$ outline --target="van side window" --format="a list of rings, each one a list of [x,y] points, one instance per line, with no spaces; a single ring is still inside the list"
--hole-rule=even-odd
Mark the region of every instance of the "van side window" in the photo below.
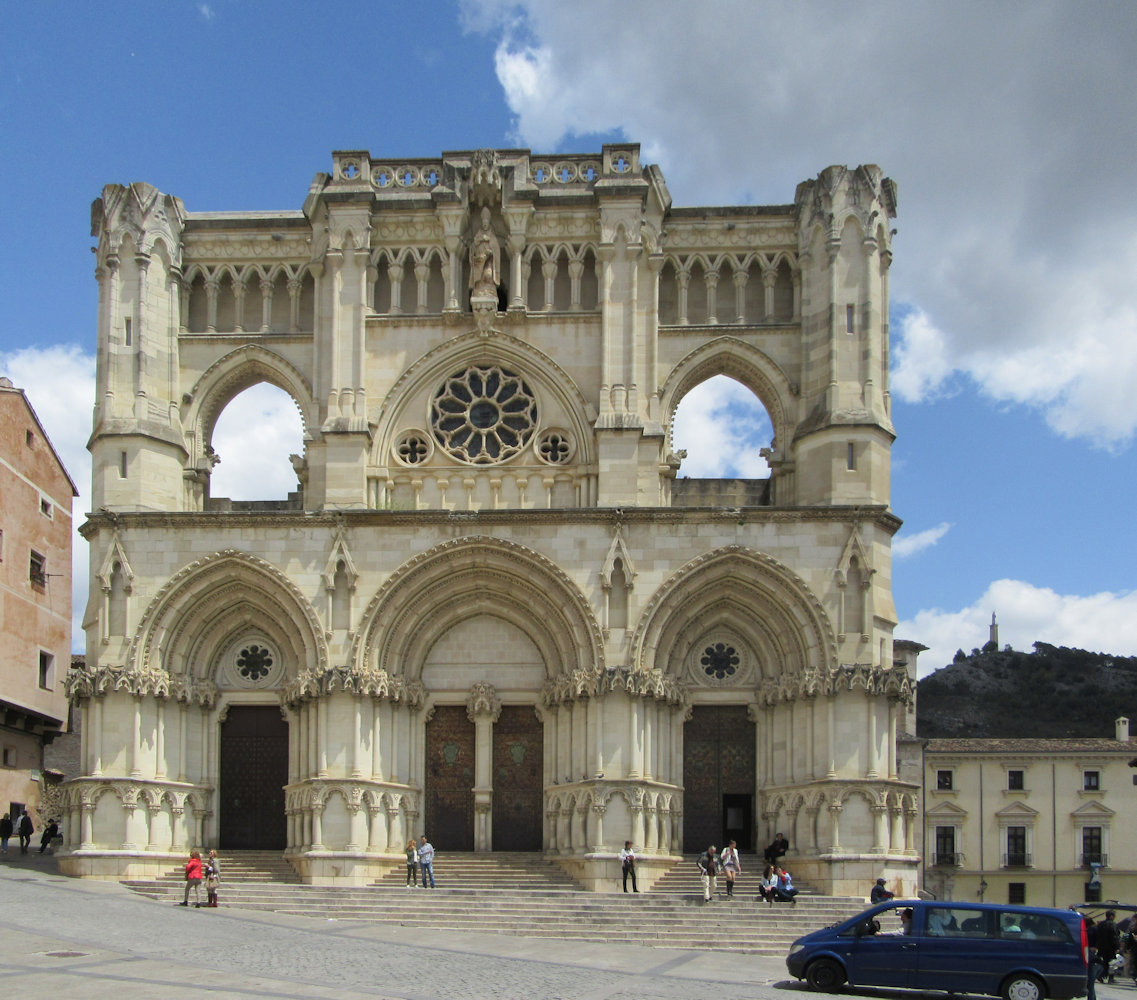
[[[984,937],[993,936],[988,930],[987,911],[964,908],[955,908],[946,906],[930,906],[926,908],[925,934],[931,936],[962,937]]]
[[[1061,942],[1070,942],[1071,938],[1067,927],[1060,919],[1043,914],[1009,912],[999,913],[999,937],[1020,940],[1038,939]]]

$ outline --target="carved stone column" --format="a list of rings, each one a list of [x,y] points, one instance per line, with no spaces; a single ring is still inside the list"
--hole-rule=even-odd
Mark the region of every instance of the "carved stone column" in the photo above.
[[[474,852],[487,852],[492,850],[492,806],[493,798],[492,775],[492,741],[493,727],[500,715],[501,704],[492,685],[484,682],[473,684],[467,699],[467,716],[475,726],[475,781],[474,788],[475,834]]]

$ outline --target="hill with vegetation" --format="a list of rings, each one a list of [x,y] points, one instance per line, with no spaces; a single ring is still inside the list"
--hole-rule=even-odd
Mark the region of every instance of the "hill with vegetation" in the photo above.
[[[952,663],[917,682],[917,735],[923,738],[1011,738],[1114,737],[1116,717],[1125,716],[1134,721],[1131,730],[1137,737],[1137,657],[1126,657],[1035,642],[1033,652],[997,648],[992,642],[968,655],[959,650]]]

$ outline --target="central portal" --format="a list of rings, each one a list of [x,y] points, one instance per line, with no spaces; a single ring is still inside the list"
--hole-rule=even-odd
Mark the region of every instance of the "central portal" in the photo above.
[[[230,706],[220,730],[219,805],[219,846],[228,850],[283,850],[287,845],[287,835],[284,786],[288,783],[288,753],[289,731],[279,707],[274,706]]]
[[[721,845],[733,838],[741,851],[748,851],[754,848],[753,816],[756,778],[755,725],[749,720],[746,706],[695,706],[684,730],[684,849],[688,852],[705,849],[709,844]]]

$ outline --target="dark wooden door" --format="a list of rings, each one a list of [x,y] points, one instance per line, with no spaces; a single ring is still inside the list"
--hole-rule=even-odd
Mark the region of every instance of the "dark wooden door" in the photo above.
[[[287,845],[284,785],[288,782],[288,727],[277,706],[231,706],[222,725],[220,737],[219,796],[220,847],[231,850],[242,849],[283,850]]]
[[[468,718],[465,706],[439,706],[426,726],[426,747],[424,831],[438,851],[472,851],[474,847],[474,811],[473,789],[475,777],[475,726]]]
[[[755,727],[748,718],[746,706],[695,706],[684,730],[684,850],[688,852],[704,851],[710,843],[720,847],[728,836],[737,840],[739,849],[746,851],[753,849],[753,835],[748,823],[737,827],[738,806],[753,803],[756,790]],[[728,818],[732,820],[732,830],[727,829]]]
[[[540,851],[542,847],[543,791],[543,727],[532,706],[504,706],[493,730],[493,800],[492,845],[494,851]]]

